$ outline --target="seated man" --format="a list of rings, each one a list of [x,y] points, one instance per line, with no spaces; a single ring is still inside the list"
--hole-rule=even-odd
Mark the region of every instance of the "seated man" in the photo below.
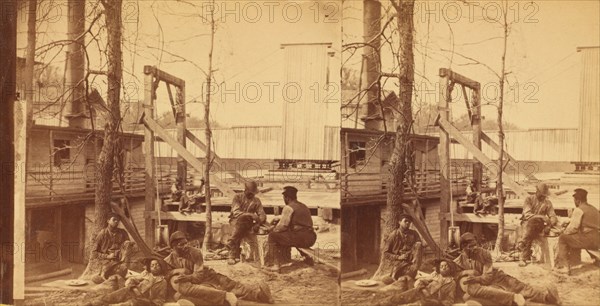
[[[131,277],[125,282],[125,287],[108,294],[99,297],[85,304],[89,306],[103,305],[119,303],[126,303],[130,305],[161,306],[166,301],[167,295],[167,282],[164,276],[169,269],[168,265],[162,260],[155,258],[146,258],[141,262],[145,265],[145,269],[140,276]]]
[[[232,235],[228,241],[229,255],[228,264],[232,265],[239,262],[240,252],[240,246],[241,240],[252,232],[253,230],[266,221],[266,216],[260,199],[256,197],[258,190],[257,184],[253,181],[245,182],[245,189],[243,194],[236,194],[232,203],[230,217],[230,223],[233,232]]]
[[[171,281],[173,288],[177,291],[178,299],[184,299],[190,301],[196,305],[224,305],[226,302],[231,305],[236,305],[238,297],[242,299],[267,303],[273,303],[270,291],[267,285],[263,282],[254,288],[244,285],[239,282],[235,281],[224,275],[220,274],[203,264],[203,257],[200,249],[188,246],[187,238],[183,232],[177,231],[170,236],[169,242],[173,252],[164,259],[168,264],[184,274],[173,277]]]
[[[523,229],[521,238],[518,243],[518,247],[521,252],[519,266],[526,266],[528,260],[531,260],[532,250],[532,242],[541,237],[546,227],[549,229],[549,227],[557,223],[557,218],[551,202],[547,197],[550,195],[549,188],[546,184],[541,183],[536,186],[536,194],[529,196],[525,199],[521,220],[522,220],[521,224]]]
[[[101,266],[101,270],[99,274],[92,279],[96,284],[102,283],[112,275],[117,274],[124,276],[127,271],[126,265],[122,261],[121,247],[125,241],[129,241],[129,235],[125,230],[118,227],[120,220],[120,216],[114,213],[110,213],[107,222],[107,227],[98,233],[95,246],[92,254],[98,258]]]
[[[455,299],[456,283],[453,277],[454,271],[452,263],[447,260],[443,259],[435,261],[435,271],[428,277],[418,279],[415,283],[415,288],[405,291],[392,293],[392,296],[383,298],[380,302],[381,305],[397,305],[409,303],[415,303],[419,305],[438,305],[449,306],[453,304]]]
[[[269,247],[272,249],[274,257],[274,265],[266,269],[275,272],[279,272],[285,258],[285,254],[283,254],[283,250],[289,247],[304,248],[308,248],[314,245],[317,237],[313,227],[313,222],[309,208],[304,204],[297,200],[297,194],[298,190],[294,187],[290,186],[285,186],[282,194],[286,206],[283,208],[281,218],[268,237]],[[312,260],[305,257],[307,262],[312,262]]]
[[[399,216],[399,228],[393,231],[388,237],[385,242],[384,257],[395,264],[390,276],[396,282],[401,281],[400,287],[406,290],[410,287],[420,267],[421,261],[422,244],[419,234],[415,231],[410,229],[412,222],[412,217],[406,213]]]
[[[498,269],[493,267],[491,254],[486,250],[478,246],[475,238],[473,234],[466,232],[461,237],[461,247],[462,251],[460,256],[456,258],[454,262],[463,270],[458,277],[459,279],[463,275],[470,275],[460,284],[465,286],[466,295],[465,300],[473,298],[477,300],[483,300],[494,305],[524,305],[526,300],[538,303],[554,304],[559,305],[560,303],[556,287],[552,287],[545,290],[537,289],[529,285],[522,282]]]
[[[580,260],[581,249],[592,249],[597,250],[600,246],[600,237],[599,233],[600,227],[600,212],[593,206],[587,203],[587,191],[578,187],[573,195],[574,203],[576,207],[573,211],[568,225],[564,231],[559,237],[558,242],[558,251],[556,257],[556,264],[554,271],[561,273],[569,274],[571,266],[578,264]]]

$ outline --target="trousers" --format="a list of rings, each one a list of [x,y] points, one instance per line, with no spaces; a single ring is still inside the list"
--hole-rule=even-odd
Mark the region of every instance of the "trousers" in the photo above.
[[[251,233],[254,225],[254,221],[252,217],[248,215],[242,215],[238,217],[230,220],[230,224],[232,227],[232,234],[228,241],[229,253],[229,258],[236,259],[240,257],[240,244],[242,239]]]
[[[280,264],[284,262],[286,258],[285,257],[284,251],[290,247],[303,248],[308,248],[314,245],[316,241],[316,233],[312,230],[307,230],[303,231],[295,231],[273,232],[269,234],[268,239],[269,247],[273,250],[272,254],[273,254],[274,264]]]
[[[586,233],[566,234],[560,235],[558,241],[558,251],[556,257],[556,266],[571,266],[579,263],[581,251],[583,249],[593,249],[597,250],[600,246],[600,234],[596,231],[590,231]]]
[[[252,288],[234,280],[209,268],[205,268],[198,278],[191,282],[183,283],[179,285],[179,292],[182,298],[192,301],[196,305],[223,305],[225,302],[225,292],[231,292],[241,299],[261,302],[261,292],[259,287]]]
[[[539,289],[533,287],[499,270],[495,270],[492,284],[484,285],[477,283],[467,285],[467,294],[471,297],[491,301],[498,305],[512,305],[514,294],[521,294],[525,299],[533,302],[542,303],[548,302],[548,294],[547,290]]]

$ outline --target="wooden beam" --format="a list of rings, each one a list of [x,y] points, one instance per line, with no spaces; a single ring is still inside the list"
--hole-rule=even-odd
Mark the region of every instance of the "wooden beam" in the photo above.
[[[198,171],[202,173],[203,171],[203,166],[201,162],[188,151],[172,137],[153,119],[148,117],[144,117],[144,124],[151,130],[158,135],[164,140],[180,155],[194,168]],[[214,184],[226,195],[230,198],[234,197],[235,193],[230,187],[221,181],[220,181],[218,177],[214,176]]]
[[[447,131],[440,128],[439,135],[438,155],[440,166],[440,210],[441,214],[449,213],[451,188],[450,181],[450,138]],[[439,99],[438,102],[438,121],[442,119],[447,120],[449,119],[449,102],[451,98],[450,92],[449,81],[450,81],[446,69],[440,69]],[[444,218],[440,218],[440,249],[446,249],[448,242],[448,221]]]
[[[442,78],[446,78],[451,81],[458,84],[466,86],[472,89],[479,89],[480,87],[480,83],[470,79],[449,69],[444,68],[440,68],[439,72],[439,76]]]
[[[482,132],[481,135],[481,139],[486,142],[489,146],[497,152],[500,152],[500,146],[491,138],[484,132]],[[504,153],[509,161],[513,163],[515,167],[518,167],[518,161],[507,152],[505,151]],[[528,175],[533,179],[538,179],[532,174]]]
[[[402,206],[405,212],[409,214],[413,219],[413,223],[418,232],[421,234],[429,247],[431,249],[437,254],[442,254],[442,251],[431,235],[424,220],[425,219],[421,211],[416,204],[410,205],[402,202]]]
[[[493,172],[496,171],[501,171],[501,169],[494,169],[491,165],[497,166],[497,164],[495,163],[482,152],[477,148],[465,137],[461,134],[459,130],[454,127],[450,122],[443,118],[440,118],[439,123],[441,128],[448,132],[450,134],[462,145],[478,160],[489,170]],[[511,179],[509,175],[505,174],[505,182],[515,193],[519,195],[523,198],[527,198],[528,194],[522,186],[518,185],[515,181]]]
[[[185,99],[185,82],[181,86],[176,88],[175,106],[176,114],[175,118],[176,126],[176,137],[179,144],[186,148],[186,122]],[[184,185],[187,180],[187,164],[184,158],[178,153],[177,160],[177,176],[183,179]]]
[[[234,170],[229,170],[224,168],[222,159],[213,151],[212,156],[214,158],[213,162],[219,169],[228,173],[234,176],[236,182],[244,182],[244,179],[240,173]],[[190,139],[195,145],[203,151],[204,151],[205,153],[207,148],[205,144],[190,131],[186,129],[185,133],[186,137]]]
[[[148,66],[144,66],[144,74],[153,76],[157,78],[158,80],[163,81],[169,84],[172,84],[176,86],[180,87],[185,85],[185,81],[170,74],[161,70],[154,66],[150,66],[146,65]]]
[[[480,151],[482,148],[481,139],[482,135],[481,116],[480,89],[479,88],[472,91],[472,112],[470,120],[473,132],[473,143]],[[475,191],[480,192],[482,187],[483,181],[483,165],[475,159],[472,168],[473,170],[472,177],[475,183]]]
[[[144,133],[144,141],[145,183],[145,211],[154,211],[154,207],[156,198],[156,193],[155,178],[154,143],[154,133],[151,129],[145,128]],[[144,94],[144,113],[143,118],[154,118],[154,101],[153,97],[154,85],[154,78],[152,74],[146,74],[144,81],[145,85]],[[155,222],[151,218],[145,217],[145,239],[150,245],[154,245],[154,234]]]

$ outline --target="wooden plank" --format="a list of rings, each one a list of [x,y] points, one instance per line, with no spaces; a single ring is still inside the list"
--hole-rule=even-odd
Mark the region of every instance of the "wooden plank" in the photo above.
[[[158,80],[163,81],[167,83],[172,84],[176,86],[183,86],[185,85],[185,81],[170,74],[161,70],[154,66],[151,66],[148,65],[144,66],[144,74],[156,77]]]
[[[440,118],[438,122],[443,129],[450,133],[453,137],[479,160],[491,172],[497,171],[500,169],[495,169],[490,165],[498,165],[495,163],[493,163],[491,159],[486,156],[479,150],[450,123],[450,122],[443,118]],[[523,198],[527,198],[528,194],[523,187],[519,185],[513,180],[512,180],[508,174],[504,173],[505,175],[505,183],[519,195]]]
[[[187,222],[206,222],[206,213],[200,213],[184,214],[177,212],[172,211],[168,212],[160,211],[160,220],[171,220]],[[147,216],[153,219],[157,219],[157,214],[153,212],[151,213],[145,212],[145,216]]]
[[[484,132],[482,132],[481,135],[481,139],[487,143],[491,148],[497,152],[500,152],[500,146],[490,137]],[[507,152],[505,150],[504,154],[510,162],[512,162],[517,168],[518,166],[518,161]],[[535,180],[538,179],[533,175],[535,174],[531,173],[530,177]]]
[[[150,129],[157,134],[162,138],[179,154],[194,168],[199,171],[203,171],[203,166],[201,162],[197,159],[188,151],[172,137],[152,118],[144,117],[144,124]],[[220,191],[227,195],[228,197],[233,198],[235,193],[230,187],[222,182],[217,176],[213,176],[212,182],[218,187]]]
[[[156,188],[159,186],[155,186],[155,176],[154,143],[154,133],[151,129],[145,128],[144,131],[144,143],[145,187],[145,211],[153,211],[156,199]],[[153,97],[154,89],[154,78],[150,71],[146,73],[144,81],[145,85],[144,94],[144,118],[154,118],[154,101]],[[153,220],[149,218],[145,218],[145,239],[150,245],[154,245],[154,231],[155,225]]]
[[[243,177],[237,171],[233,170],[229,170],[224,168],[222,159],[213,151],[212,154],[213,159],[214,157],[213,163],[223,171],[227,172],[233,176],[236,182],[243,182],[245,181]],[[203,151],[204,151],[205,153],[207,148],[205,144],[190,131],[186,129],[185,133],[186,137],[190,139],[195,145]]]
[[[185,100],[185,81],[183,84],[179,85],[176,89],[175,105],[176,111],[175,121],[176,123],[176,137],[178,142],[186,149],[186,123]],[[177,159],[177,176],[180,178],[187,179],[187,164],[185,160],[182,156],[178,154]]]
[[[480,89],[473,89],[472,96],[472,106],[473,112],[471,116],[471,124],[473,132],[473,143],[480,151],[482,148],[481,141],[483,134],[481,123],[481,112],[480,93]],[[483,170],[483,165],[475,160],[472,166],[472,178],[475,183],[476,192],[480,192],[482,186]],[[466,94],[465,97],[466,100]]]
[[[439,137],[440,141],[438,147],[438,155],[440,166],[440,186],[441,190],[440,197],[440,210],[442,216],[449,211],[450,201],[450,169],[451,165],[450,160],[450,138],[447,131],[439,128]],[[449,120],[449,102],[451,99],[451,92],[449,88],[449,81],[448,70],[441,68],[439,74],[440,78],[438,107],[439,119]],[[448,232],[448,221],[444,218],[440,218],[440,244],[439,246],[442,250],[447,248],[448,241],[446,233]]]
[[[451,80],[455,83],[459,83],[458,84],[464,85],[472,89],[479,89],[480,87],[480,83],[446,68],[440,68],[439,72],[439,76],[448,80]]]

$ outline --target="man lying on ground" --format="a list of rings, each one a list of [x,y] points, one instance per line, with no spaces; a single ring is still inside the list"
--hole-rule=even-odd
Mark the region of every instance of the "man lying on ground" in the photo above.
[[[141,262],[145,265],[145,269],[139,276],[131,277],[125,282],[125,287],[118,290],[95,299],[84,304],[86,306],[109,305],[109,304],[124,303],[120,305],[151,306],[161,306],[166,301],[167,293],[167,282],[164,276],[165,272],[169,270],[168,265],[162,260],[155,258],[146,258]]]
[[[264,303],[274,303],[269,288],[266,283],[262,282],[257,286],[252,286],[245,285],[217,272],[210,268],[205,266],[203,262],[203,257],[200,249],[188,246],[188,240],[183,232],[177,231],[170,236],[169,242],[173,252],[164,259],[167,263],[177,270],[176,273],[182,273],[173,277],[171,281],[173,288],[177,291],[176,300],[182,299],[190,301],[195,305],[236,305],[238,297],[245,300],[256,301]]]
[[[522,282],[498,269],[493,267],[491,254],[486,250],[478,246],[475,238],[473,234],[467,232],[460,237],[462,254],[453,261],[463,270],[458,276],[459,279],[466,275],[466,279],[461,280],[460,284],[462,289],[466,292],[464,300],[475,299],[485,305],[513,305],[513,303],[520,306],[525,304],[525,300],[540,303],[560,305],[560,301],[556,287],[552,286],[546,289],[539,289]]]
[[[453,276],[454,272],[453,265],[450,261],[443,259],[435,261],[435,271],[427,277],[418,279],[415,283],[415,288],[402,292],[392,293],[392,295],[381,300],[377,305],[397,305],[409,303],[416,303],[416,305],[420,305],[435,306],[439,305],[448,306],[453,305],[455,299],[456,283]]]

